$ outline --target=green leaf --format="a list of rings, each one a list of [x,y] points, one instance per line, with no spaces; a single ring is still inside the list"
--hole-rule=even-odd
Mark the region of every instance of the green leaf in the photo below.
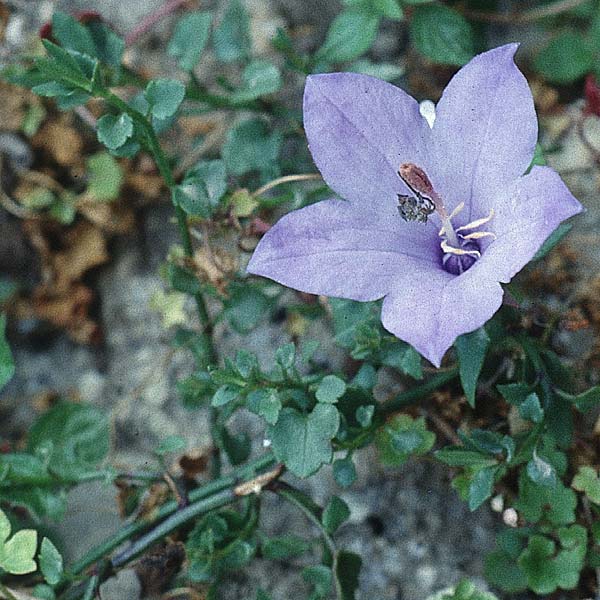
[[[200,179],[204,186],[211,207],[216,208],[227,190],[227,183],[225,163],[221,160],[204,160],[199,162],[191,169],[187,172],[186,177],[196,180]]]
[[[164,456],[167,454],[172,453],[179,452],[183,450],[187,447],[187,443],[184,437],[176,435],[170,435],[161,441],[158,447],[154,451],[155,454],[159,456]]]
[[[346,385],[344,381],[335,375],[327,375],[322,379],[317,388],[315,395],[318,402],[329,403],[336,403],[344,394],[346,390]]]
[[[325,598],[328,596],[331,589],[333,579],[331,569],[323,565],[318,565],[316,566],[306,567],[302,572],[303,579],[314,586],[314,593],[316,594],[316,598]]]
[[[122,170],[118,162],[108,152],[100,152],[91,156],[87,162],[87,169],[88,179],[87,194],[96,200],[103,201],[109,201],[118,198],[123,180],[123,175]]]
[[[41,76],[42,80],[50,81],[55,80],[67,86],[71,89],[83,88],[86,91],[91,91],[91,83],[78,62],[71,53],[47,40],[41,40],[47,52],[48,58],[39,58],[35,59],[34,64]]]
[[[399,466],[405,463],[411,455],[418,455],[426,453],[432,448],[435,441],[435,435],[426,428],[425,418],[414,419],[408,415],[401,414],[395,416],[387,422],[385,426],[376,433],[376,445],[383,463],[390,466]]]
[[[13,535],[13,537],[0,544],[0,568],[9,573],[15,575],[22,575],[35,572],[37,568],[34,558],[37,547],[37,532],[33,530],[20,530]]]
[[[245,59],[249,55],[251,47],[250,26],[249,16],[240,0],[230,0],[222,20],[213,33],[213,42],[215,54],[218,60],[225,62],[232,62]]]
[[[201,407],[213,396],[214,388],[210,374],[201,371],[177,383],[177,387],[178,391],[181,396],[184,407],[190,409]]]
[[[93,21],[87,24],[87,28],[94,42],[96,50],[95,55],[103,62],[115,69],[119,69],[121,64],[122,58],[125,48],[125,42],[123,38],[118,35],[109,27],[105,23],[98,21]]]
[[[470,450],[466,450],[459,446],[454,446],[441,449],[435,452],[435,457],[442,462],[452,467],[467,467],[480,468],[497,465],[497,460],[479,452]]]
[[[304,415],[292,408],[285,408],[281,411],[276,425],[270,427],[270,436],[273,446],[273,450],[278,460],[284,463],[289,470],[298,477],[307,477],[317,471],[322,464],[329,463],[332,458],[331,441],[337,432],[340,420],[339,414],[334,405],[319,403],[310,414]]]
[[[436,63],[463,66],[475,55],[475,47],[474,34],[471,26],[467,20],[455,10],[447,6],[435,3],[416,7],[410,23],[410,34],[412,42],[419,52]]]
[[[268,593],[261,589],[259,589],[256,596],[256,600],[272,600],[272,598]]]
[[[252,412],[262,417],[270,425],[275,425],[278,419],[282,404],[276,389],[272,388],[264,388],[253,391],[248,395],[246,403],[247,408]]]
[[[490,584],[507,592],[517,592],[525,590],[527,586],[527,577],[522,571],[516,563],[516,560],[512,559],[501,551],[494,551],[485,556],[485,578]]]
[[[578,472],[574,477],[572,482],[571,487],[578,491],[583,492],[590,501],[596,504],[600,504],[600,479],[596,470],[596,469],[590,466],[580,466]]]
[[[564,589],[573,589],[577,586],[580,571],[583,567],[587,543],[587,532],[581,525],[573,525],[572,527],[559,529],[557,532],[562,548],[557,554],[555,542],[541,535],[531,535],[528,546],[519,558],[518,564],[526,575],[528,585],[536,594],[550,594],[559,588]]]
[[[360,59],[351,64],[349,68],[349,71],[372,76],[387,81],[392,81],[398,79],[404,74],[405,70],[401,65],[392,63],[375,63],[367,59]]]
[[[15,372],[15,366],[11,350],[6,337],[6,315],[2,314],[0,316],[0,390],[6,386],[13,376]]]
[[[122,112],[119,116],[110,114],[102,116],[97,123],[97,136],[99,141],[107,146],[109,149],[114,150],[124,145],[133,133],[133,122],[130,116]]]
[[[339,486],[343,488],[349,488],[356,480],[357,475],[355,466],[351,458],[347,457],[348,458],[339,459],[335,460],[332,467],[334,479]]]
[[[371,0],[373,8],[376,12],[382,16],[390,19],[399,20],[403,19],[403,12],[398,0]]]
[[[356,409],[355,415],[357,422],[362,426],[360,427],[366,428],[370,426],[375,412],[375,405],[363,405]]]
[[[53,589],[49,585],[43,584],[37,584],[34,588],[32,592],[33,597],[40,600],[56,600],[56,595]]]
[[[255,60],[245,67],[242,76],[242,86],[232,94],[232,101],[239,104],[252,101],[262,96],[276,92],[282,87],[282,81],[280,72],[277,66],[268,61],[262,60]]]
[[[180,68],[185,71],[192,71],[197,64],[206,45],[209,37],[212,18],[212,13],[204,11],[195,11],[187,14],[180,18],[175,27],[175,29],[166,51],[172,56],[178,58]]]
[[[185,210],[188,214],[205,218],[210,218],[214,212],[227,189],[226,171],[224,162],[219,160],[201,161],[188,171],[183,182],[174,189],[173,202]]]
[[[441,593],[427,599],[430,600],[499,600],[497,596],[488,592],[482,592],[470,581],[466,579],[462,579],[451,593]]]
[[[557,484],[557,475],[554,466],[549,462],[542,458],[534,451],[532,459],[527,463],[526,472],[530,479],[537,485],[553,487]]]
[[[468,501],[470,510],[473,511],[477,509],[486,500],[492,495],[493,490],[494,478],[497,471],[497,467],[486,467],[477,471],[471,480],[468,492]]]
[[[532,262],[539,260],[546,256],[550,251],[554,249],[570,231],[573,225],[570,223],[566,223],[562,222],[544,242],[532,259]]]
[[[507,402],[516,406],[518,406],[525,401],[533,389],[531,385],[523,383],[511,383],[513,384],[498,385],[496,388]]]
[[[275,355],[275,359],[278,365],[280,365],[286,371],[293,367],[295,362],[296,354],[296,349],[294,343],[287,343],[277,348]]]
[[[260,288],[249,285],[233,284],[229,286],[229,296],[225,302],[224,315],[233,329],[240,333],[248,333],[254,329],[261,321],[267,317],[274,301],[262,292]]]
[[[577,395],[572,395],[560,390],[556,390],[557,395],[562,399],[572,403],[579,411],[584,412],[596,408],[600,403],[600,386],[595,386]]]
[[[40,569],[47,583],[53,586],[60,582],[63,572],[63,558],[49,538],[44,537],[42,541],[39,557],[39,561]]]
[[[63,48],[91,56],[92,57],[97,57],[96,46],[89,30],[76,19],[69,15],[60,11],[56,11],[53,16],[52,21],[52,36]]]
[[[283,138],[280,130],[276,130],[270,133],[265,122],[260,119],[252,119],[239,122],[228,131],[222,153],[228,171],[233,175],[240,176],[252,171],[269,172],[274,169],[281,149]]]
[[[185,87],[180,81],[167,79],[157,79],[149,82],[144,92],[144,96],[149,105],[152,115],[158,119],[163,119],[173,116],[179,107],[185,96]]]
[[[200,281],[194,273],[188,269],[179,265],[172,263],[167,263],[166,273],[169,283],[174,290],[191,295],[199,293],[202,288]]]
[[[534,61],[534,66],[537,71],[548,80],[555,83],[565,84],[575,81],[593,70],[594,62],[594,57],[587,45],[585,39],[581,33],[574,31],[565,31],[553,39],[537,56]]]
[[[173,203],[183,209],[188,215],[195,216],[207,219],[211,217],[213,210],[205,184],[201,179],[191,178],[186,178],[186,180],[173,188]]]
[[[310,541],[292,534],[288,534],[280,536],[268,538],[262,541],[261,546],[263,558],[272,560],[287,560],[302,555],[309,551],[311,546]]]
[[[225,405],[229,403],[238,398],[240,392],[240,388],[236,386],[230,385],[222,385],[216,392],[213,396],[211,402],[211,406],[216,407],[220,407]]]
[[[247,434],[243,433],[235,434],[231,434],[226,427],[222,427],[220,431],[220,437],[219,446],[226,455],[233,466],[243,463],[249,456],[251,449],[251,441]]]
[[[341,600],[355,600],[359,585],[359,576],[362,563],[361,557],[354,553],[342,551],[338,553],[337,560],[336,578],[342,593]]]
[[[462,386],[470,406],[475,407],[475,399],[477,383],[490,343],[490,338],[485,329],[482,327],[470,333],[462,335],[456,340],[455,345],[459,362],[459,372]]]
[[[329,29],[323,46],[316,52],[315,59],[320,62],[333,63],[350,61],[367,52],[375,40],[379,23],[379,17],[366,10],[354,9],[347,9],[336,16]]]
[[[329,534],[333,534],[350,516],[350,510],[347,504],[337,496],[332,496],[324,510],[321,519],[321,521],[326,530]]]
[[[423,377],[421,356],[413,347],[408,344],[394,340],[391,346],[381,350],[380,359],[382,364],[396,368],[405,374],[415,379],[420,379]]]
[[[535,484],[523,470],[519,478],[519,495],[513,506],[526,521],[536,523],[543,519],[554,525],[566,525],[575,522],[575,509],[577,502],[576,494],[571,489],[566,488],[559,479],[554,487]]]
[[[534,423],[539,423],[543,420],[544,414],[538,395],[534,392],[527,396],[525,400],[518,406],[519,413],[522,418],[533,422]]]
[[[28,448],[30,452],[40,452],[45,454],[52,472],[66,479],[75,478],[95,468],[97,464],[107,456],[109,450],[110,428],[106,415],[97,408],[87,405],[64,402],[60,402],[45,413],[33,424],[28,437]]]

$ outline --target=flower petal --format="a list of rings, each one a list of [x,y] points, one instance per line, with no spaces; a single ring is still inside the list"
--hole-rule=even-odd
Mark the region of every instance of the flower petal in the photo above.
[[[334,73],[309,76],[306,83],[304,98],[304,125],[314,161],[329,186],[344,199],[361,204],[363,211],[371,213],[371,219],[380,214],[383,218],[397,218],[397,193],[408,193],[397,174],[400,163],[413,162],[426,169],[429,164],[428,148],[431,132],[426,120],[420,115],[418,103],[399,88],[375,78],[353,73]]]
[[[482,273],[477,262],[473,267],[458,277],[443,271],[432,272],[408,279],[385,298],[382,309],[382,322],[385,328],[399,338],[413,346],[435,366],[439,367],[446,351],[454,342],[458,336],[481,327],[498,309],[502,303],[503,289],[484,269]]]
[[[498,236],[485,249],[478,263],[494,274],[497,281],[506,283],[531,260],[543,243],[558,226],[561,222],[583,210],[582,206],[572,195],[558,174],[550,168],[535,166],[529,174],[520,178],[507,189],[498,194],[494,203],[495,214],[489,228]]]
[[[410,229],[407,235],[399,236],[394,222],[387,228],[369,221],[348,202],[341,200],[328,200],[289,213],[267,232],[257,247],[247,268],[248,272],[270,278],[286,286],[309,293],[366,301],[379,299],[396,286],[395,282],[406,273],[440,270],[438,243],[434,235],[427,238],[419,234],[419,228]]]
[[[436,162],[435,171],[430,174],[433,184],[444,198],[450,212],[459,202],[464,201],[467,208],[457,220],[457,224],[485,216],[491,207],[490,196],[522,175],[531,163],[537,139],[537,120],[532,96],[526,80],[513,61],[518,44],[509,44],[478,55],[456,74],[446,88],[436,108],[436,118],[433,128],[433,150]]]

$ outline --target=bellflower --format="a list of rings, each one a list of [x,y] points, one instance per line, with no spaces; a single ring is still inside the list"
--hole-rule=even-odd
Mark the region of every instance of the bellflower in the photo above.
[[[532,96],[525,78],[512,61],[518,45],[509,44],[478,55],[453,77],[437,105],[431,127],[420,113],[418,103],[399,88],[371,77],[350,73],[316,74],[307,79],[304,97],[304,124],[312,156],[327,185],[342,198],[319,202],[284,216],[260,241],[247,270],[308,293],[366,301],[383,300],[381,319],[385,329],[412,345],[436,366],[458,336],[481,327],[499,308],[504,294],[500,283],[507,283],[533,256],[559,223],[583,209],[553,169],[536,166],[524,175],[532,161],[537,138],[537,121]]]

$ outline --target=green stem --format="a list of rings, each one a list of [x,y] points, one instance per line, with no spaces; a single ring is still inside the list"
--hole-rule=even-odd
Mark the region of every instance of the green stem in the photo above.
[[[331,557],[331,567],[336,594],[336,598],[343,600],[344,596],[340,582],[337,576],[337,558],[338,552],[334,542],[331,536],[321,521],[322,509],[308,496],[299,490],[284,482],[278,481],[271,486],[272,491],[298,508],[319,530],[325,545]]]
[[[0,593],[3,594],[6,599],[7,600],[17,600],[17,599],[12,592],[1,583],[0,584]]]
[[[89,581],[84,594],[81,600],[93,600],[96,590],[100,582],[100,578],[98,574],[92,576]]]
[[[173,501],[162,505],[152,522],[135,522],[122,528],[113,536],[100,545],[92,549],[69,569],[69,574],[73,577],[78,576],[91,566],[109,554],[126,541],[147,530],[157,523],[167,518],[178,510],[178,502]],[[193,490],[189,493],[189,503],[194,504],[237,484],[240,478],[275,466],[276,461],[273,455],[269,453],[253,462],[233,470],[230,474],[213,481],[200,488]]]
[[[141,129],[148,144],[148,148],[154,159],[161,175],[172,195],[176,184],[173,172],[163,151],[152,125],[144,115],[131,107],[120,98],[108,90],[100,90],[99,94],[110,104],[119,110],[129,115]],[[201,333],[207,353],[207,360],[209,364],[217,364],[218,357],[212,337],[213,324],[209,315],[205,299],[200,291],[193,295],[202,331]],[[185,254],[188,258],[193,259],[194,255],[192,240],[188,226],[186,213],[180,206],[174,204],[176,218]],[[215,449],[210,472],[215,479],[221,475],[221,462],[218,449],[215,443],[215,435],[214,424],[218,418],[218,410],[212,406],[210,410],[211,435]]]
[[[422,384],[401,393],[393,399],[383,404],[380,410],[381,415],[388,416],[428,396],[442,386],[456,378],[459,372],[458,367],[454,367],[446,371],[438,373]]]
[[[210,511],[227,505],[238,499],[232,487],[230,487],[189,505],[173,514],[137,540],[129,547],[111,560],[111,567],[116,570],[139,556],[156,543],[183,525],[193,520],[197,517]]]
[[[108,90],[101,90],[97,93],[114,107],[130,116],[143,132],[148,148],[154,159],[161,176],[172,193],[176,184],[172,170],[159,142],[155,132],[151,124],[143,114],[129,106],[126,102]],[[194,296],[199,317],[205,339],[209,362],[216,363],[217,355],[211,336],[212,327],[204,297],[199,291]],[[191,259],[194,255],[192,241],[188,226],[186,212],[180,207],[175,204],[175,212],[179,230],[185,254]]]

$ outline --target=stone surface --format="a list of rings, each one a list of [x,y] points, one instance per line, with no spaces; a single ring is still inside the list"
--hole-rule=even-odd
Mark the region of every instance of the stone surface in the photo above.
[[[192,447],[208,443],[206,413],[184,411],[177,397],[174,384],[193,368],[187,355],[172,352],[170,332],[163,329],[159,316],[148,306],[153,293],[162,286],[156,271],[171,244],[177,241],[176,230],[169,222],[170,208],[167,204],[147,209],[139,215],[137,234],[111,244],[111,263],[99,269],[91,282],[99,297],[97,314],[106,338],[100,347],[82,347],[71,342],[63,335],[47,335],[38,323],[22,322],[12,337],[18,373],[0,400],[0,433],[18,438],[34,415],[34,398],[49,390],[99,405],[109,411],[114,425],[114,449],[110,460],[122,467],[137,467],[151,460],[151,449],[167,434],[183,435]],[[334,493],[343,497],[352,509],[352,518],[336,535],[340,545],[363,556],[360,598],[417,600],[457,582],[462,576],[481,576],[483,555],[493,546],[493,536],[500,519],[485,507],[472,514],[450,487],[447,469],[425,462],[412,462],[400,469],[384,472],[371,449],[358,454],[359,480],[350,491],[339,490],[327,469],[302,485],[321,503]],[[120,527],[113,490],[96,484],[80,487],[71,494],[69,516],[57,528],[72,558]],[[585,227],[572,234],[573,243],[585,254],[589,272],[597,275],[600,245],[588,242],[598,225],[597,169],[576,138],[568,138],[563,155],[552,158],[556,167],[566,172],[569,185],[591,210],[580,218]],[[337,2],[274,0],[272,16],[265,1],[248,0],[260,51],[269,51],[265,38],[283,21],[297,25],[309,23],[321,37],[328,22],[338,10]],[[305,587],[298,570],[279,564],[256,559],[248,568],[231,575],[221,590],[223,600],[252,599],[259,585],[270,591],[275,600],[297,597]],[[66,10],[98,10],[122,31],[130,31],[143,16],[161,4],[163,0],[61,0],[55,5]],[[50,17],[53,2],[13,2],[21,8],[12,18],[0,59],[26,47],[28,34]],[[317,535],[296,510],[267,494],[262,511],[262,525],[269,535],[292,531],[300,535]],[[267,356],[288,337],[277,323],[268,323],[243,340],[245,346]],[[103,598],[137,598],[138,588],[129,571],[103,586]],[[223,355],[232,355],[243,341],[235,334],[218,331],[219,349]],[[335,363],[337,359],[329,336],[315,327],[310,336],[322,338],[321,358]],[[258,420],[241,415],[236,422],[253,433],[257,449],[263,440]],[[13,246],[1,243],[0,264],[8,263]],[[387,30],[385,40],[393,50],[397,44],[394,25]],[[19,226],[9,219],[8,230],[19,239]],[[386,51],[379,43],[377,53],[384,59]],[[23,257],[22,268],[34,268]]]

